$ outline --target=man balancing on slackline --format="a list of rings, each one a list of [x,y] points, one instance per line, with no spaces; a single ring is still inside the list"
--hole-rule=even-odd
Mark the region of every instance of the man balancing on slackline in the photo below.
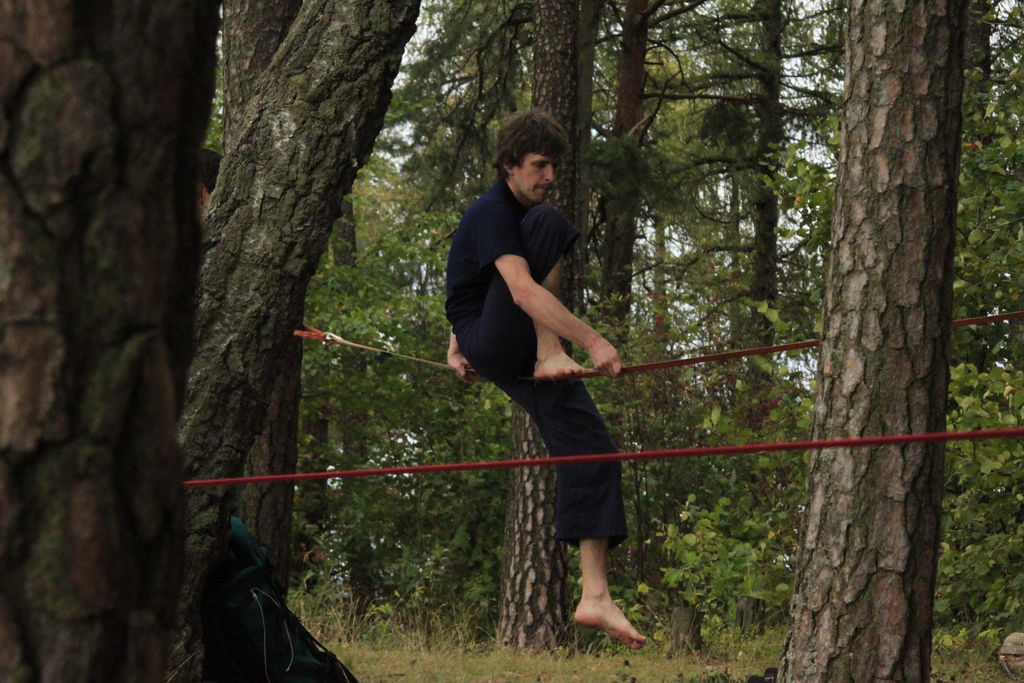
[[[556,169],[569,144],[565,130],[547,114],[535,111],[515,114],[504,121],[498,136],[496,159],[499,180],[467,209],[453,238],[447,269],[446,315],[453,328],[446,360],[464,382],[474,382],[481,376],[492,381],[532,416],[552,457],[617,451],[603,420],[582,381],[572,377],[584,369],[563,352],[560,338],[586,348],[597,372],[613,377],[622,373],[622,363],[614,346],[573,314],[557,299],[565,255],[580,233],[559,211],[543,203],[556,181]],[[636,650],[646,641],[612,601],[607,584],[607,552],[627,537],[619,462],[557,467],[556,538],[579,546],[583,585],[582,596],[573,616],[577,623],[598,628]]]

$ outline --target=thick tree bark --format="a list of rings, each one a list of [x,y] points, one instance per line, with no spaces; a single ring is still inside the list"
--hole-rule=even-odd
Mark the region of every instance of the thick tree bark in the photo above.
[[[244,469],[245,476],[275,475],[295,472],[298,458],[298,418],[300,394],[301,346],[293,344],[278,361],[280,370],[273,380],[272,388],[269,393],[265,424],[249,452]],[[250,531],[269,548],[268,556],[276,578],[284,587],[288,586],[292,553],[292,541],[294,484],[284,483],[249,485],[242,490],[239,513]]]
[[[212,100],[217,11],[215,2],[109,2],[85,16],[69,3],[37,1],[0,4],[0,493],[0,681],[162,681],[181,579],[182,516],[181,459],[174,432],[189,358],[199,243],[196,157]]]
[[[222,72],[224,111],[223,149],[228,150],[237,142],[234,132],[244,126],[247,105],[255,99],[260,78],[281,45],[302,4],[301,0],[280,0],[273,2],[246,0],[227,0],[223,6]],[[297,431],[300,390],[301,344],[294,343],[284,350],[285,355],[279,359],[280,369],[268,398],[268,419],[248,455],[246,465],[247,475],[294,473],[298,456]],[[242,491],[240,514],[251,532],[268,546],[270,560],[278,580],[287,587],[289,574],[294,487],[286,484],[247,486]]]
[[[828,278],[814,438],[941,431],[945,425],[953,245],[960,143],[964,2],[916,0],[907,3],[853,2],[849,11],[846,51],[846,87],[830,270]],[[929,680],[931,628],[943,480],[943,447],[916,444],[899,447],[829,450],[810,454],[808,501],[782,679],[789,681]]]
[[[577,95],[580,77],[577,50],[579,40],[580,0],[542,0],[535,5],[534,24],[532,103],[534,107],[547,111],[559,121],[567,131],[571,143],[558,172],[558,183],[550,200],[551,204],[559,208],[572,222],[576,221],[578,179],[581,170],[577,160],[576,143],[580,136],[581,123],[578,115],[579,101]]]
[[[555,538],[555,508],[556,480],[554,468],[515,468],[510,473],[509,502],[506,512],[498,627],[499,643],[521,650],[553,650],[564,641],[568,622],[566,550]],[[534,107],[549,112],[565,127],[571,140],[578,140],[580,124],[577,108],[578,63],[576,49],[579,26],[579,0],[543,0],[534,7],[534,65],[532,98]],[[532,421],[522,409],[515,406],[511,428],[512,458],[544,458],[546,450]],[[560,168],[557,188],[551,200],[574,223],[578,172],[576,149],[570,149]],[[573,263],[568,265],[562,285],[574,280]]]
[[[262,0],[224,0],[221,52],[222,89],[224,110],[223,149],[227,150],[236,143],[235,131],[243,128],[246,108],[256,95],[259,78],[267,67],[283,41],[302,4],[302,0],[277,0],[273,2]]]
[[[201,271],[196,350],[180,432],[190,478],[240,475],[245,456],[264,427],[274,378],[292,369],[278,365],[297,342],[291,332],[301,325],[306,288],[326,246],[330,227],[341,211],[341,198],[350,189],[357,170],[365,163],[382,123],[405,44],[412,34],[418,10],[417,0],[364,0],[345,2],[306,0],[274,58],[261,77],[234,146],[228,149],[207,219],[204,263]],[[211,556],[219,546],[235,493],[222,489],[192,489],[188,498],[187,580],[181,601],[183,625],[177,654],[179,663],[189,659],[187,678],[195,678],[201,661],[197,605]]]
[[[501,645],[521,651],[553,650],[565,640],[568,622],[568,600],[566,555],[564,545],[555,539],[555,484],[552,467],[537,468],[517,468],[512,471],[504,534],[501,591],[499,605],[498,638]],[[544,446],[529,416],[518,408],[513,415],[513,458],[529,458],[544,457]]]

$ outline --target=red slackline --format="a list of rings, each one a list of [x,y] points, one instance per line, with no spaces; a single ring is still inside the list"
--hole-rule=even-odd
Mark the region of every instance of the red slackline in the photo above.
[[[257,483],[269,483],[365,477],[385,475],[416,474],[489,469],[510,469],[520,467],[562,465],[629,460],[646,460],[783,451],[829,449],[847,447],[863,447],[921,442],[937,442],[1024,437],[1024,427],[997,429],[848,438],[676,449],[633,452],[564,456],[558,457],[440,464],[354,470],[288,474],[185,481],[185,487],[203,487]]]
[[[623,374],[684,366],[689,366],[709,362],[721,361],[736,358],[771,354],[782,352],[816,347],[821,344],[821,340],[809,340],[800,342],[738,350],[681,359],[656,362],[624,367]],[[1024,318],[1024,310],[1013,313],[971,318],[954,321],[952,327],[961,327],[998,322],[1015,319]],[[596,370],[587,369],[584,373],[573,375],[573,378],[587,378],[600,376]]]
[[[952,327],[960,327],[997,322],[1015,319],[1024,318],[1024,310],[1012,313],[963,319],[952,322]]]
[[[678,359],[655,362],[624,367],[621,373],[626,374],[678,367],[759,355],[768,355],[776,353],[816,347],[821,344],[821,340],[809,340],[799,342],[737,350]],[[304,330],[296,330],[293,335],[321,342],[336,344],[397,357],[451,370],[446,364],[351,342],[329,332],[323,332],[307,325]],[[951,327],[963,327],[1024,318],[1024,310],[1012,313],[961,319],[953,322]],[[601,376],[596,370],[588,369],[583,372],[572,375],[571,378],[591,378]]]

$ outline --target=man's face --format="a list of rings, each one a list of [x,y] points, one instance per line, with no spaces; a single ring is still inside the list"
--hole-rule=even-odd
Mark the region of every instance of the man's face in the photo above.
[[[532,153],[527,153],[522,159],[520,164],[513,166],[504,166],[508,175],[506,181],[519,203],[527,207],[531,207],[544,202],[548,194],[555,184],[558,161],[544,155]]]

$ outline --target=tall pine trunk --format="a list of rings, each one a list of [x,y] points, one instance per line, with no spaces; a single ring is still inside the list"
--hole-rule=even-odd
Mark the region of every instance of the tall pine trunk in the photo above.
[[[521,650],[553,650],[564,642],[568,621],[567,570],[565,548],[555,537],[556,476],[553,468],[514,468],[510,473],[509,501],[506,512],[498,627],[499,643]],[[580,126],[577,95],[578,71],[579,0],[543,0],[535,5],[532,106],[547,111],[566,128],[571,141],[578,141]],[[546,450],[533,422],[522,409],[515,406],[512,423],[512,458],[544,458]],[[552,202],[575,223],[578,164],[578,151],[572,148],[562,161]],[[578,274],[567,266],[563,286],[578,279]]]
[[[42,1],[0,3],[0,455],[0,681],[162,681],[182,573],[182,461],[174,436],[190,353],[199,241],[197,210],[197,154],[212,102],[217,12],[215,3],[114,0],[86,12],[73,3]]]
[[[330,228],[341,212],[342,196],[349,192],[357,170],[365,163],[382,123],[405,44],[412,35],[418,11],[417,0],[362,0],[347,2],[305,1],[271,63],[261,76],[234,145],[228,148],[206,221],[205,249],[198,302],[196,348],[180,432],[190,479],[241,475],[244,458],[265,426],[272,391],[302,318],[306,289],[326,246]],[[186,664],[188,680],[196,677],[202,658],[198,606],[208,566],[226,531],[227,515],[235,510],[234,492],[220,488],[192,489],[188,497],[187,579],[181,600],[182,625],[176,663]]]
[[[943,431],[945,424],[954,235],[961,121],[963,3],[950,0],[915,0],[905,3],[855,2],[850,6],[845,57],[846,81],[837,191],[815,414],[814,438]],[[808,500],[783,675],[785,681],[928,681],[943,472],[943,446],[933,444],[813,451],[809,465]]]

